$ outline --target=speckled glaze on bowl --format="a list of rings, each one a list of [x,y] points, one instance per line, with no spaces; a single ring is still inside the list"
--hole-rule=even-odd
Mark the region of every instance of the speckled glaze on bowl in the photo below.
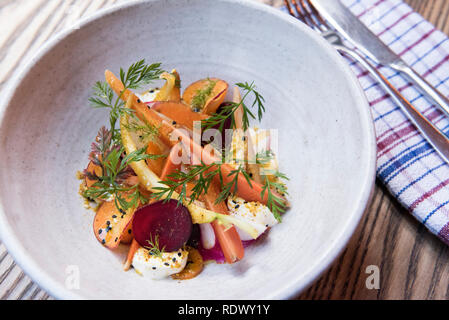
[[[0,200],[0,230],[3,241],[20,266],[40,285],[57,298],[166,299],[255,299],[289,298],[295,296],[321,274],[338,255],[353,232],[367,204],[374,181],[375,157],[374,131],[366,100],[355,78],[341,57],[323,40],[290,16],[270,7],[247,1],[231,0],[171,0],[131,2],[97,14],[83,21],[80,29],[62,33],[46,44],[34,59],[24,67],[11,86],[0,110]],[[117,73],[120,66],[127,66],[141,58],[151,62],[161,61],[166,69],[177,68],[185,85],[197,79],[213,75],[231,82],[254,80],[266,100],[267,111],[261,127],[279,129],[279,146],[281,170],[289,175],[292,208],[263,242],[247,249],[245,259],[233,265],[208,265],[198,278],[182,282],[170,280],[154,281],[141,277],[133,271],[123,273],[121,265],[126,248],[112,253],[98,244],[92,232],[93,214],[83,208],[75,173],[86,165],[89,147],[100,125],[107,122],[107,112],[89,108],[87,101],[93,83],[101,78],[106,67]],[[70,276],[76,275],[79,269],[79,289],[70,288]]]

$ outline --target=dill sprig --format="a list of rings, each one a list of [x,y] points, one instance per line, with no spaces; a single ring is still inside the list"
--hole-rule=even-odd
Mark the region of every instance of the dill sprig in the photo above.
[[[274,152],[273,154],[272,150],[264,150],[262,151],[261,151],[256,154],[255,161],[256,164],[263,165],[269,163],[274,157]]]
[[[184,201],[191,203],[196,200],[200,199],[201,196],[206,193],[213,179],[218,174],[222,175],[220,169],[221,163],[215,163],[208,165],[202,163],[197,165],[191,165],[189,172],[183,172],[178,170],[167,176],[167,180],[159,181],[166,186],[160,187],[153,188],[157,191],[152,194],[152,197],[156,200],[165,199],[166,202],[171,198],[174,192],[179,190],[178,202],[181,203]],[[187,197],[187,190],[188,184],[194,182],[194,185],[190,197]]]
[[[144,248],[148,250],[150,255],[158,257],[162,259],[165,247],[165,246],[162,248],[160,248],[159,241],[159,235],[156,235],[154,240],[153,242],[152,236],[150,236],[150,240],[147,240],[149,246],[145,246]]]
[[[139,138],[142,143],[146,143],[154,139],[158,134],[158,128],[150,123],[142,122],[137,119],[134,119],[137,121],[129,121],[129,122],[125,127],[129,130],[137,133]],[[136,116],[133,113],[132,117]]]
[[[218,196],[215,202],[217,204],[221,202],[226,200],[230,195],[235,195],[238,189],[238,180],[239,174],[242,174],[245,178],[251,188],[252,188],[251,179],[249,175],[244,169],[243,165],[239,165],[237,169],[231,170],[231,172],[227,176],[232,177],[231,181],[225,184],[224,185],[222,181],[221,183],[221,191]]]
[[[154,63],[149,65],[145,63],[145,59],[142,59],[129,67],[126,73],[121,67],[120,70],[120,78],[126,89],[137,89],[143,85],[148,84],[152,81],[158,79],[160,75],[165,71],[160,68],[161,63]]]
[[[251,178],[242,165],[237,168],[230,171],[227,177],[232,178],[225,184],[221,169],[222,163],[213,163],[208,165],[201,163],[202,164],[190,166],[190,170],[187,172],[183,172],[178,170],[167,176],[167,180],[159,181],[166,186],[162,187],[156,187],[156,191],[151,196],[157,200],[164,199],[166,201],[171,198],[175,191],[179,192],[178,201],[179,203],[186,202],[192,203],[193,201],[201,199],[202,195],[206,194],[214,178],[218,176],[221,190],[215,201],[216,204],[226,200],[230,195],[234,195],[238,189],[238,180],[239,174],[243,174],[249,185],[252,187]],[[190,197],[187,197],[187,190],[189,182],[194,184],[191,190]]]
[[[203,129],[208,129],[218,127],[220,132],[222,132],[226,121],[230,118],[231,120],[231,128],[235,128],[235,120],[234,113],[241,105],[243,112],[242,116],[243,130],[246,131],[249,127],[250,118],[261,120],[265,111],[264,102],[265,101],[263,97],[256,89],[254,82],[249,83],[245,82],[246,83],[236,83],[236,85],[242,89],[244,93],[240,101],[241,102],[228,102],[222,105],[220,112],[214,114],[210,117],[202,121],[202,125]],[[254,97],[253,103],[250,108],[245,102],[245,100],[250,93],[253,93]],[[257,106],[257,118],[250,109]]]
[[[267,192],[267,206],[271,211],[276,219],[281,223],[281,213],[286,212],[286,204],[284,199],[276,195],[272,190],[275,190],[282,195],[288,194],[287,189],[284,183],[280,182],[279,183],[279,179],[289,180],[286,175],[278,171],[272,171],[271,173],[276,177],[278,181],[271,181],[266,174],[263,183],[261,194],[262,199]]]
[[[93,87],[94,95],[88,99],[94,108],[110,108],[110,113],[109,118],[110,126],[113,138],[116,142],[120,143],[119,129],[116,129],[116,124],[119,117],[125,113],[132,114],[133,110],[125,108],[125,104],[121,99],[124,92],[128,89],[136,89],[157,79],[163,71],[160,67],[161,63],[146,64],[144,59],[143,59],[131,65],[126,72],[120,67],[120,78],[124,86],[124,88],[120,94],[114,99],[114,92],[105,81],[97,81]]]
[[[125,185],[126,179],[135,174],[129,165],[133,162],[149,159],[156,159],[163,155],[153,155],[145,153],[145,148],[139,149],[125,156],[125,148],[112,141],[112,133],[102,126],[95,141],[92,145],[92,151],[89,158],[93,163],[101,168],[101,175],[85,170],[85,175],[90,179],[95,181],[92,186],[88,187],[83,193],[86,198],[93,199],[98,199],[107,201],[113,198],[116,206],[120,210],[127,210],[137,206],[139,201],[145,203],[148,201],[140,192],[137,184],[130,186]]]
[[[170,199],[175,191],[179,192],[178,203],[187,202],[192,203],[193,201],[201,199],[202,195],[206,194],[214,178],[218,176],[221,190],[215,201],[216,204],[226,200],[228,197],[236,194],[238,190],[238,179],[240,174],[244,176],[250,187],[252,187],[252,179],[248,173],[244,168],[243,164],[249,160],[242,160],[242,164],[229,172],[230,181],[225,184],[221,169],[222,163],[214,163],[207,165],[203,163],[190,166],[189,172],[183,172],[179,170],[167,176],[167,180],[159,182],[166,186],[154,188],[158,190],[151,195],[157,200],[165,199],[164,201]],[[288,194],[286,186],[281,180],[289,180],[286,175],[276,170],[264,170],[264,179],[261,194],[262,199],[267,193],[267,206],[271,211],[276,219],[281,223],[281,213],[285,212],[286,208],[285,199],[277,194],[283,196]],[[266,150],[256,154],[256,164],[263,164],[267,163],[273,159],[274,155],[271,150]],[[194,183],[189,197],[187,197],[187,189],[189,183]],[[276,177],[275,182],[269,179],[270,174]]]

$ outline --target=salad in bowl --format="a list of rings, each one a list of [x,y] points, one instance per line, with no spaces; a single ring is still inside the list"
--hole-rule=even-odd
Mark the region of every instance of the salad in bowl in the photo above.
[[[186,281],[199,275],[208,261],[231,264],[244,259],[245,248],[267,234],[270,228],[281,222],[281,217],[288,208],[287,176],[279,171],[276,155],[276,132],[251,126],[250,121],[260,121],[265,111],[264,99],[253,83],[243,82],[230,86],[225,80],[213,77],[197,80],[181,90],[181,77],[175,69],[169,72],[163,70],[160,63],[148,64],[142,59],[125,70],[121,68],[117,76],[109,70],[105,70],[105,81],[96,82],[90,104],[94,107],[109,110],[109,125],[100,127],[93,142],[86,167],[78,176],[81,180],[80,193],[84,198],[86,207],[94,210],[93,232],[99,243],[108,249],[115,250],[122,244],[129,246],[123,270],[134,269],[137,273],[152,279],[171,278]],[[160,88],[153,86],[156,80],[166,81]]]

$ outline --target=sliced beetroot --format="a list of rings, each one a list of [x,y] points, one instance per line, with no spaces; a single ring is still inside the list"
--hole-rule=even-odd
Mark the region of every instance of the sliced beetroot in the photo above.
[[[192,222],[190,214],[187,208],[180,204],[175,200],[172,199],[165,202],[161,201],[146,205],[140,208],[135,212],[132,226],[135,239],[142,247],[149,247],[149,241],[154,242],[156,238],[159,243],[159,249],[163,249],[167,252],[175,251],[181,248],[190,238],[192,231]]]

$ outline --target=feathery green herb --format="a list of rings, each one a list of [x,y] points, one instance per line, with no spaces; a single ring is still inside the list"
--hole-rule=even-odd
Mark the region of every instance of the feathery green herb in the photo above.
[[[97,81],[93,88],[94,92],[92,97],[88,98],[91,104],[94,108],[109,108],[110,110],[109,121],[113,139],[119,143],[120,141],[119,129],[116,128],[117,121],[121,114],[125,113],[132,114],[132,110],[125,108],[125,104],[121,99],[122,94],[128,89],[136,89],[157,79],[163,71],[160,67],[161,63],[146,64],[144,59],[143,59],[131,65],[126,72],[120,67],[120,78],[124,86],[124,90],[118,96],[114,98],[114,92],[105,81]]]
[[[215,163],[208,165],[203,163],[198,165],[191,165],[189,168],[189,172],[183,172],[179,170],[167,176],[167,180],[159,181],[166,186],[153,188],[158,191],[153,193],[152,197],[157,200],[166,199],[166,201],[172,197],[173,193],[179,189],[179,195],[178,199],[179,203],[186,201],[190,203],[196,200],[199,200],[201,196],[206,193],[213,179],[218,174],[222,175],[220,169],[221,163]],[[189,200],[187,196],[187,189],[188,183],[195,183]]]
[[[231,170],[231,171],[228,175],[229,177],[233,177],[231,181],[225,184],[224,185],[222,181],[221,183],[221,190],[222,190],[219,194],[215,202],[217,204],[221,202],[226,200],[230,195],[235,195],[238,189],[238,180],[239,174],[243,175],[250,186],[252,189],[251,179],[249,175],[244,169],[242,165],[239,165],[237,169]]]
[[[148,250],[150,255],[158,257],[162,259],[165,247],[161,248],[160,249],[159,241],[159,237],[160,236],[156,235],[154,241],[153,240],[151,236],[150,235],[150,240],[147,240],[149,246],[145,246],[144,248]]]
[[[150,141],[154,139],[158,134],[158,128],[155,126],[149,123],[143,122],[138,119],[132,119],[136,121],[129,121],[129,122],[125,127],[129,130],[133,132],[137,133],[139,138],[142,143],[146,144]],[[133,115],[132,113],[132,118],[136,118],[134,113]]]
[[[242,89],[244,93],[239,103],[233,102],[228,102],[222,105],[220,112],[214,114],[209,118],[202,121],[202,125],[203,129],[210,129],[218,126],[220,132],[222,132],[226,121],[230,118],[231,120],[231,128],[235,128],[235,120],[234,113],[241,105],[243,112],[242,118],[243,126],[243,130],[246,131],[249,127],[250,118],[256,119],[256,117],[250,109],[257,105],[257,120],[261,121],[264,111],[265,113],[264,101],[265,101],[263,97],[256,89],[254,82],[250,84],[246,83],[237,83],[236,85]],[[250,108],[245,102],[245,100],[250,93],[253,93],[254,97],[253,103]]]
[[[130,166],[130,163],[148,159],[157,159],[162,155],[151,155],[145,153],[145,148],[140,149],[126,155],[124,147],[112,141],[112,133],[103,126],[99,132],[95,142],[92,145],[92,151],[89,158],[93,163],[101,168],[101,175],[98,175],[94,172],[90,172],[86,169],[84,173],[89,179],[95,181],[92,186],[87,188],[83,193],[86,198],[93,199],[100,199],[106,201],[114,199],[116,207],[120,210],[127,210],[131,208],[136,207],[139,201],[145,203],[148,201],[140,192],[137,184],[130,186],[125,185],[126,179],[135,174]]]
[[[262,188],[261,195],[262,199],[267,192],[267,206],[271,211],[276,219],[281,223],[281,213],[286,212],[286,207],[285,200],[282,198],[277,196],[272,190],[276,190],[281,196],[288,194],[287,189],[284,183],[279,181],[280,179],[289,180],[286,175],[278,171],[273,171],[272,174],[279,179],[276,181],[271,181],[266,174],[264,178],[264,183]]]

